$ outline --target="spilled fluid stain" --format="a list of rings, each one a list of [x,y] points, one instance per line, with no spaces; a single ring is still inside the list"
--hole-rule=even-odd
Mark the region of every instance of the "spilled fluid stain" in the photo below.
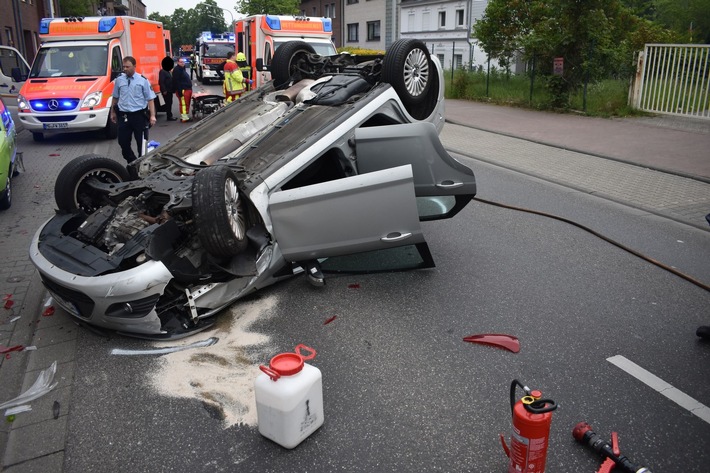
[[[273,356],[274,350],[269,344],[270,339],[267,335],[249,330],[254,323],[270,317],[277,302],[277,297],[273,295],[268,297],[240,302],[218,316],[217,324],[212,329],[176,342],[159,342],[155,344],[156,349],[181,343],[188,345],[196,338],[217,337],[219,342],[210,346],[170,353],[156,359],[157,366],[149,375],[149,382],[157,393],[166,396],[198,400],[211,418],[222,421],[224,428],[239,425],[256,426],[257,421],[253,382],[260,373],[259,365]],[[247,348],[252,355],[247,356]]]

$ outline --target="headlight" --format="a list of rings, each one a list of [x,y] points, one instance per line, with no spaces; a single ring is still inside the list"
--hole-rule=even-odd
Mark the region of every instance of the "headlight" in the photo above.
[[[96,107],[101,101],[102,97],[102,93],[103,92],[99,91],[91,94],[87,96],[84,100],[82,104],[82,108],[85,107],[92,107],[90,108]]]
[[[21,109],[29,109],[29,103],[23,96],[18,94],[17,98],[18,104],[18,108]]]

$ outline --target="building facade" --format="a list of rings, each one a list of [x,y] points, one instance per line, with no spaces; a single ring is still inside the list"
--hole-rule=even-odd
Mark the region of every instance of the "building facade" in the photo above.
[[[470,69],[487,66],[488,57],[471,35],[473,24],[482,18],[489,0],[401,0],[400,9],[400,37],[420,39],[426,43],[430,52],[437,57],[445,69]]]
[[[300,3],[300,13],[302,16],[330,18],[332,20],[333,34],[333,42],[338,49],[343,46],[342,41],[342,36],[340,33],[342,30],[341,20],[342,16],[342,0],[307,0]]]
[[[342,45],[355,48],[383,51],[391,44],[398,39],[398,0],[341,0],[343,4],[343,17],[341,23],[342,29],[340,33]]]
[[[12,46],[19,50],[26,59],[31,63],[39,47],[39,25],[42,18],[55,16],[59,9],[58,0],[0,0],[0,9],[3,13],[0,17],[0,44]]]
[[[59,4],[59,0],[0,0],[0,9],[3,13],[0,17],[0,44],[12,46],[19,50],[31,65],[40,44],[39,37],[39,25],[42,18],[62,17],[62,13]],[[112,1],[97,2],[93,14],[101,16],[114,15],[127,15],[146,18],[146,6],[139,0],[116,0]]]

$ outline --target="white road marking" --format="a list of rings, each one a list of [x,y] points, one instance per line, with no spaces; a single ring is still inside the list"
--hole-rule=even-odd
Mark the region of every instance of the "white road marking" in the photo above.
[[[710,424],[710,408],[704,405],[643,368],[624,357],[620,355],[617,355],[606,359],[608,361],[671,400],[706,422]]]

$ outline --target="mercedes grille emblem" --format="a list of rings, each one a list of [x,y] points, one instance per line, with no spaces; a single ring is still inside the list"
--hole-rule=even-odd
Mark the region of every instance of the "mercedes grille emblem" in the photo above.
[[[49,106],[50,110],[57,110],[59,106],[59,104],[57,100],[52,99],[51,101],[50,99]]]

